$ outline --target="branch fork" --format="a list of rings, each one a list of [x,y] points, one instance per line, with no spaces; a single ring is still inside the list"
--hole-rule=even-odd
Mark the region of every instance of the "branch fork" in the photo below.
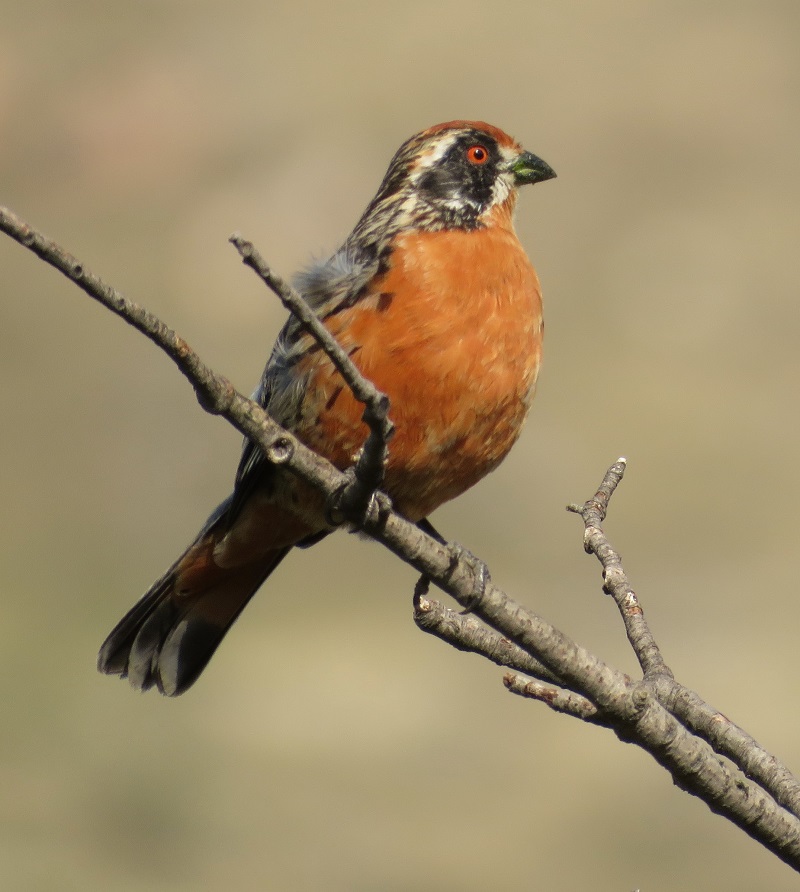
[[[627,469],[624,458],[611,465],[595,495],[582,505],[568,506],[584,521],[584,548],[602,564],[604,590],[614,599],[643,676],[638,681],[612,667],[510,597],[475,569],[477,560],[398,516],[380,490],[392,429],[387,398],[365,380],[301,296],[271,271],[251,243],[236,234],[231,239],[246,264],[255,270],[321,346],[365,408],[363,416],[370,433],[351,473],[344,475],[274,422],[259,405],[238,393],[228,380],[207,367],[187,343],[155,316],[123,296],[85,268],[82,263],[6,209],[0,207],[0,229],[75,282],[84,291],[141,332],[170,356],[192,385],[203,408],[220,415],[260,447],[271,462],[284,465],[328,498],[332,507],[472,612],[461,615],[429,597],[427,583],[415,589],[414,616],[417,626],[462,650],[479,654],[510,670],[502,681],[509,691],[590,723],[612,729],[621,739],[637,744],[669,771],[675,783],[733,822],[792,867],[800,872],[800,783],[773,755],[693,692],[676,682],[663,658],[617,552],[611,546],[602,528],[611,498]]]

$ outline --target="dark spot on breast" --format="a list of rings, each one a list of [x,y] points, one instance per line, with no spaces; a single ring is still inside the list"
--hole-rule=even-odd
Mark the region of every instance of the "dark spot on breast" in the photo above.
[[[330,410],[333,406],[338,398],[343,389],[342,386],[337,386],[325,404],[326,410]]]
[[[321,317],[325,320],[332,318],[339,313],[351,308],[362,298],[367,286],[362,286],[358,291],[351,294],[346,294]]]
[[[378,296],[377,307],[378,312],[384,312],[389,309],[394,298],[394,294],[390,292],[383,292]]]

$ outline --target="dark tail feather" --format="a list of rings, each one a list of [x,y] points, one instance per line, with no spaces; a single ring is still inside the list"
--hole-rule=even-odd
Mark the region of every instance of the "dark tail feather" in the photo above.
[[[98,669],[103,673],[127,677],[134,688],[144,691],[156,685],[161,693],[175,697],[189,688],[199,676],[230,627],[269,574],[274,570],[291,548],[287,547],[268,554],[261,562],[232,570],[219,576],[207,589],[187,596],[175,592],[178,561],[121,620],[103,643],[98,656]]]

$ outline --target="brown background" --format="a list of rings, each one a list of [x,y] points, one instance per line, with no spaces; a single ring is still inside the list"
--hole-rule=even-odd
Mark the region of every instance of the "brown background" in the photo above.
[[[130,296],[158,312],[244,391],[252,388],[284,314],[225,241],[241,228],[284,273],[339,245],[373,193],[396,146],[419,128],[455,117],[483,118],[507,129],[556,168],[559,179],[523,192],[517,225],[544,281],[547,322],[545,366],[531,423],[505,467],[435,518],[437,526],[487,559],[497,582],[620,668],[634,669],[613,605],[600,593],[598,567],[582,553],[580,524],[563,506],[589,495],[609,462],[625,453],[631,466],[607,524],[668,658],[679,676],[795,768],[800,767],[797,574],[800,153],[800,7],[797,3],[465,2],[59,2],[0,3],[0,181],[2,199]],[[0,239],[1,561],[3,616],[0,632],[0,876],[4,889],[573,890],[791,889],[796,875],[701,804],[674,789],[667,775],[638,749],[504,693],[500,671],[417,633],[409,619],[413,574],[378,547],[341,534],[286,562],[231,635],[200,684],[177,702],[135,693],[94,671],[94,652],[109,628],[170,561],[229,487],[240,447],[236,433],[199,410],[186,383],[154,348],[17,245]]]

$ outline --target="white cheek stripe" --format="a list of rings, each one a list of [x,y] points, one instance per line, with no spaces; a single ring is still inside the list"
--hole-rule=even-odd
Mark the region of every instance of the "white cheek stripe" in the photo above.
[[[428,170],[438,162],[450,148],[457,137],[461,135],[460,131],[454,134],[450,139],[445,139],[434,144],[432,148],[420,156],[414,170],[414,183],[418,178],[423,172]]]
[[[411,194],[403,203],[399,218],[403,220],[410,219],[410,213],[414,208],[416,201],[414,194],[420,178],[438,162],[465,131],[454,131],[449,138],[438,142],[417,158],[410,175]],[[492,187],[491,203],[484,209],[484,213],[506,201],[515,188],[513,176],[510,169],[498,175]],[[499,146],[502,162],[510,168],[517,157],[517,152],[506,146]],[[461,197],[444,203],[444,206],[457,211],[465,202],[480,210],[469,198]]]

